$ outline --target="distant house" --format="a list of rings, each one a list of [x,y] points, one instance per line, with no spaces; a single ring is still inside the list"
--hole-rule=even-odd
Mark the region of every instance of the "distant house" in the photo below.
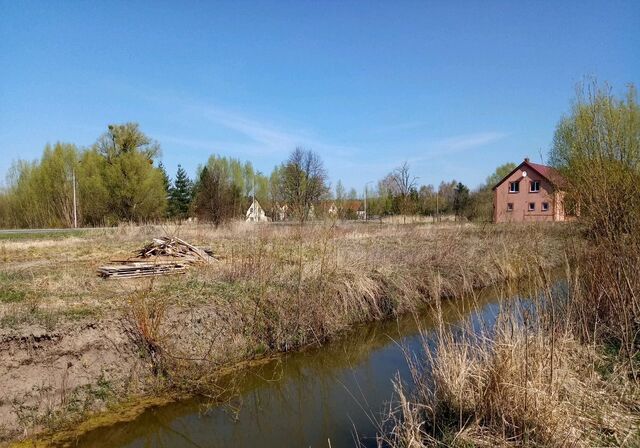
[[[268,222],[269,220],[264,211],[256,199],[255,198],[246,213],[246,222]]]
[[[530,162],[526,157],[523,162],[493,187],[494,198],[493,207],[493,221],[497,223],[506,222],[555,221],[565,221],[566,217],[564,200],[565,196],[563,189],[566,184],[565,180],[559,172],[551,167]]]
[[[284,221],[288,218],[288,214],[289,210],[287,205],[286,204],[280,205],[276,202],[273,208],[272,214],[273,216],[273,221]]]
[[[364,209],[363,202],[359,200],[355,199],[356,200],[345,200],[342,205],[342,213],[345,219],[364,219]]]

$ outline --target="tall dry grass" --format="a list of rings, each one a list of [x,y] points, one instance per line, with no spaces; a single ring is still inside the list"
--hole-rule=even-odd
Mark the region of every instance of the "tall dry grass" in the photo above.
[[[567,301],[566,317],[573,325],[573,334],[587,344],[603,344],[616,351],[629,373],[635,381],[640,381],[640,373],[638,369],[640,362],[640,234],[625,236],[622,241],[613,241],[598,239],[585,248],[581,256],[581,262],[576,268],[571,277],[572,291],[572,300]]]
[[[627,247],[630,252],[610,251],[592,245],[578,249],[566,264],[566,287],[558,289],[548,271],[540,267],[532,271],[534,283],[529,300],[502,310],[496,323],[477,332],[469,326],[456,330],[441,328],[433,345],[425,343],[426,360],[411,361],[415,390],[411,395],[397,382],[398,402],[381,433],[379,445],[397,447],[448,446],[638,446],[640,442],[640,385],[637,371],[640,366],[638,296],[640,289],[638,281],[639,258],[632,244]]]

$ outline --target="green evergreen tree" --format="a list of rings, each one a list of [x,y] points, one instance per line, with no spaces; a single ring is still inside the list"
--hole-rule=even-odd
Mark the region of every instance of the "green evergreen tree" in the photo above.
[[[158,168],[160,171],[162,175],[163,182],[165,190],[167,194],[167,198],[169,198],[169,193],[171,189],[171,183],[170,179],[162,162],[160,162],[158,166]]]
[[[193,185],[186,172],[179,164],[173,186],[169,192],[169,210],[170,216],[181,219],[188,217],[191,202],[193,195]]]
[[[171,189],[172,191],[171,181],[162,162],[160,162],[157,169],[161,172],[163,183],[166,200],[168,205],[166,213],[167,216],[170,216],[171,210],[170,212]]]
[[[454,192],[453,207],[456,217],[462,216],[465,210],[469,203],[469,188],[460,182],[456,186]]]

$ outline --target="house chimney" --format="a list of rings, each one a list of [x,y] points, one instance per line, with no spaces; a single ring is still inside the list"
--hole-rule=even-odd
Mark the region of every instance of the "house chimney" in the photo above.
[[[529,163],[530,159],[527,157],[525,157],[524,162]]]

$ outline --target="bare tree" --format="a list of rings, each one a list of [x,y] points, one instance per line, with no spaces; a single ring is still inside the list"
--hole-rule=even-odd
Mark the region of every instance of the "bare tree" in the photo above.
[[[405,161],[402,165],[398,167],[391,173],[391,177],[390,179],[395,187],[395,193],[400,196],[404,198],[410,195],[412,190],[416,189],[417,181],[417,177],[411,175],[409,163]]]
[[[321,199],[329,190],[327,183],[327,174],[322,161],[315,152],[298,147],[291,154],[283,168],[282,173],[282,182],[283,196],[300,222],[304,222],[309,217],[309,213],[314,203]]]
[[[417,196],[416,186],[417,184],[417,177],[411,175],[409,163],[405,161],[402,165],[397,168],[390,174],[389,179],[391,185],[399,201],[398,204],[401,214],[404,215],[406,221],[406,215],[415,212],[414,203],[411,199],[412,192]]]

